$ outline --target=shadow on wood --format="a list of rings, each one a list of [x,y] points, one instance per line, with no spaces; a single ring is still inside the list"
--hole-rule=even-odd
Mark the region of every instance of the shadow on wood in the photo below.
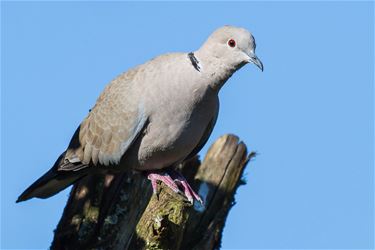
[[[180,170],[195,190],[198,190],[205,203],[204,207],[196,203],[192,205],[183,197],[162,184],[158,186],[160,193],[158,197],[152,195],[151,185],[145,176],[138,172],[131,171],[118,175],[95,175],[86,177],[74,185],[60,221],[56,229],[51,249],[190,249],[216,249],[220,248],[223,227],[228,213],[234,202],[234,194],[239,185],[245,183],[240,179],[245,167],[255,153],[248,154],[245,144],[239,141],[238,137],[231,135],[225,135],[218,139],[210,148],[202,164],[201,164],[197,156],[179,166]]]

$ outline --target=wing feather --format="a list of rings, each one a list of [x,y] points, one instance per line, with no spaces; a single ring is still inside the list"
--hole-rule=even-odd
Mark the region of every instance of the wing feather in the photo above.
[[[119,163],[123,155],[132,144],[147,124],[148,118],[142,105],[141,96],[133,94],[132,80],[136,72],[136,68],[123,74],[110,83],[99,97],[95,105],[84,120],[80,125],[75,133],[67,150],[64,161],[67,162],[59,167],[59,170],[75,170],[71,163],[80,163],[80,166],[101,165],[107,166]]]

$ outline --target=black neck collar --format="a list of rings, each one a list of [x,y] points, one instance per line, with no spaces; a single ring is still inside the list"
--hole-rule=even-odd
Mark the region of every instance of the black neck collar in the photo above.
[[[198,71],[200,72],[200,68],[198,59],[195,56],[193,52],[189,52],[191,53],[188,53],[188,56],[191,62],[193,67]]]

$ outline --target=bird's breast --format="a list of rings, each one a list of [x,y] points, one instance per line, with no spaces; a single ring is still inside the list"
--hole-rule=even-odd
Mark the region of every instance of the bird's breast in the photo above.
[[[203,89],[197,88],[191,88],[190,92],[177,95],[164,96],[163,101],[159,101],[159,104],[153,113],[150,117],[150,122],[146,132],[142,139],[138,153],[138,158],[141,169],[158,169],[167,167],[182,160],[193,151],[200,141],[209,123],[216,114],[218,106],[218,102],[217,95],[209,89]]]

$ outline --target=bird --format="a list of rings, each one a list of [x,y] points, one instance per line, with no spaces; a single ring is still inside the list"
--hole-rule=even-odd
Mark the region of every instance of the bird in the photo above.
[[[157,184],[162,182],[174,191],[183,195],[192,203],[196,200],[203,204],[202,199],[192,188],[184,177],[174,167],[197,154],[208,140],[217,120],[219,108],[219,91],[228,79],[238,70],[248,63],[254,64],[263,71],[263,64],[255,53],[256,45],[254,36],[245,28],[226,25],[215,30],[198,50],[187,53],[169,53],[158,56],[121,74],[107,85],[99,96],[95,104],[77,128],[66,149],[58,158],[51,169],[29,186],[18,198],[16,202],[25,201],[32,198],[49,198],[91,173],[120,173],[124,171],[134,170],[146,173],[155,195],[157,193]]]

